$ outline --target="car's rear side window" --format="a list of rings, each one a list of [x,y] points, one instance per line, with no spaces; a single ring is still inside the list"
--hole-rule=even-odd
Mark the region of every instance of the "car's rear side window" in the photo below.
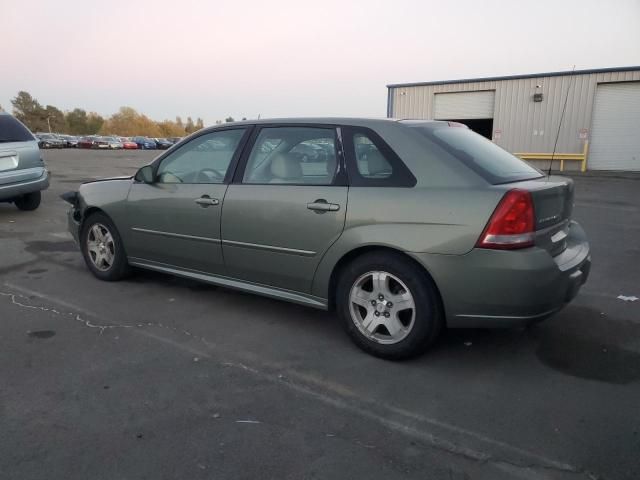
[[[393,167],[367,135],[363,133],[357,133],[353,136],[354,150],[358,172],[363,178],[374,179],[387,178],[391,176],[393,172]]]
[[[376,133],[368,128],[356,127],[343,127],[345,147],[347,155],[347,167],[350,185],[354,186],[387,187],[413,187],[416,183],[416,179],[399,157],[385,141]]]
[[[0,143],[31,141],[35,139],[29,130],[12,116],[2,114],[0,117]]]
[[[483,137],[466,128],[443,126],[434,128],[421,126],[411,126],[425,136],[436,143],[461,162],[481,176],[491,184],[498,184],[537,178],[543,176],[542,172]]]

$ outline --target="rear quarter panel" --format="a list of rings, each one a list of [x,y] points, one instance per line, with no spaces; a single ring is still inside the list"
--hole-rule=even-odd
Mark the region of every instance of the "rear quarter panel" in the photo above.
[[[447,255],[463,255],[472,249],[504,192],[496,188],[458,187],[371,188],[365,187],[351,187],[349,191],[346,224],[342,235],[326,253],[318,267],[314,280],[312,294],[327,299],[331,274],[341,258],[353,250],[365,246],[375,246],[386,247],[405,252],[429,253]]]

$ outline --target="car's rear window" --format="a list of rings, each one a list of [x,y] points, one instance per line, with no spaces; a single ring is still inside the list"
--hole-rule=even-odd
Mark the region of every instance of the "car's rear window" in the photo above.
[[[30,141],[34,141],[34,137],[28,129],[13,117],[9,115],[1,114],[0,117],[0,143]]]
[[[484,137],[466,128],[445,126],[433,128],[415,125],[411,127],[417,129],[422,134],[439,145],[461,162],[484,178],[490,183],[495,184],[514,182],[537,178],[543,176],[542,172],[498,146]]]

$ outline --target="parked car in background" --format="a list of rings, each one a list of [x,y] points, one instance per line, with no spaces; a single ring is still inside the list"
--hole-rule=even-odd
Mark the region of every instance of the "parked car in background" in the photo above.
[[[122,149],[123,145],[119,138],[112,136],[106,136],[108,137],[104,137],[107,141],[110,149]]]
[[[124,150],[125,149],[137,149],[138,147],[137,143],[126,137],[120,137],[119,139],[122,144]]]
[[[167,139],[163,138],[153,138],[153,139],[156,143],[158,149],[165,150],[169,148],[174,144]]]
[[[184,137],[171,137],[166,139],[171,142],[173,144],[175,144],[181,141]]]
[[[583,229],[572,218],[574,185],[570,177],[548,176],[462,125],[453,122],[310,118],[281,121],[260,120],[204,129],[139,170],[135,176],[93,181],[63,196],[71,205],[67,223],[83,254],[87,267],[98,278],[111,281],[125,277],[133,266],[186,277],[337,312],[353,341],[366,352],[390,359],[404,358],[424,352],[445,328],[517,327],[540,321],[554,314],[573,299],[590,274],[590,247]],[[321,161],[304,162],[300,151],[318,153],[311,145],[328,145]]]
[[[94,148],[94,145],[96,138],[95,136],[84,136],[86,137],[82,137],[78,140],[77,147],[80,148]]]
[[[57,136],[64,142],[65,142],[65,146],[68,148],[73,148],[77,147],[78,141],[78,137],[70,135],[65,134],[61,134]]]
[[[327,152],[320,146],[316,144],[310,143],[305,143],[297,145],[294,149],[291,150],[290,154],[295,156],[298,160],[305,163],[308,162],[326,162],[327,156]]]
[[[147,137],[137,136],[132,138],[132,139],[137,145],[139,149],[157,149],[157,145],[155,141],[152,139]]]
[[[37,133],[36,136],[38,140],[38,144],[40,148],[65,148],[65,142],[56,136],[52,134],[48,133]]]
[[[110,149],[110,142],[108,138],[108,137],[99,136],[95,138],[92,148],[97,149]]]
[[[11,202],[21,210],[35,210],[41,204],[41,191],[47,189],[49,185],[49,174],[47,170],[39,148],[39,140],[20,122],[8,113],[0,111],[0,202]]]

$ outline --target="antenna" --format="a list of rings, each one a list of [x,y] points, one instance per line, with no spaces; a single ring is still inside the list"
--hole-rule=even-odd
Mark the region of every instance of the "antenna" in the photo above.
[[[569,92],[571,88],[574,76],[575,70],[575,64],[572,69],[569,84],[567,88],[565,99],[561,115],[557,133],[552,154],[549,167],[548,169],[548,173],[547,177],[551,175],[551,172],[555,154],[563,120],[565,114],[568,98]]]

